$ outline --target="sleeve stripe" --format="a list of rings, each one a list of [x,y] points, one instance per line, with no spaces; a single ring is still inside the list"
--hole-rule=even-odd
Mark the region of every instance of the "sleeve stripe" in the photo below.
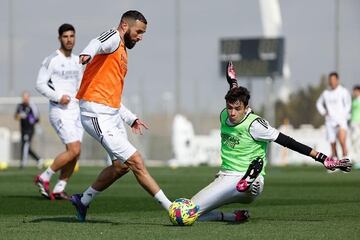
[[[104,33],[98,37],[98,40],[102,43],[104,42],[116,33],[116,31],[112,29],[110,30],[109,31]]]
[[[114,35],[116,34],[114,33],[113,33],[106,38],[102,40],[100,40],[102,44],[104,42]]]
[[[260,124],[266,128],[267,130],[268,128],[267,124],[263,119],[259,118],[257,120],[259,124]]]
[[[49,79],[47,83],[48,87],[53,90],[55,91],[55,88],[51,79]]]
[[[98,41],[99,39],[100,41],[104,38],[108,36],[110,33],[111,35],[111,31],[107,31],[103,33],[98,37]]]

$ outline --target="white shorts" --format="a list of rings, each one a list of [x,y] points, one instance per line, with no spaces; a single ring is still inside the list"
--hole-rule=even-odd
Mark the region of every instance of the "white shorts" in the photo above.
[[[346,121],[342,121],[339,123],[335,123],[328,121],[326,121],[325,126],[326,124],[327,140],[331,143],[335,143],[338,132],[340,128],[347,130],[347,123]]]
[[[236,175],[227,175],[220,172],[217,176],[214,181],[204,188],[193,197],[192,201],[200,207],[200,215],[211,211],[224,205],[232,203],[250,203],[256,199],[260,195],[263,190],[264,184],[264,177],[260,175],[255,181],[259,181],[260,185],[259,195],[253,195],[250,190],[245,192],[241,192],[237,191],[236,186],[238,182],[242,177],[246,173],[240,173]]]
[[[83,128],[80,121],[80,112],[79,108],[69,109],[64,109],[56,107],[50,107],[49,114],[49,120],[51,124],[60,138],[62,143],[66,144],[78,141],[82,142],[83,132]]]
[[[127,161],[137,150],[128,140],[126,130],[124,126],[123,120],[121,119],[120,114],[97,114],[96,117],[81,115],[81,122],[86,132],[88,133],[100,143],[101,143],[109,155],[112,160],[119,160],[123,163]]]

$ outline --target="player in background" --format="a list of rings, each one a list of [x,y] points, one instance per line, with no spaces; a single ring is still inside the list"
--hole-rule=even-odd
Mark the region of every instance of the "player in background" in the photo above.
[[[77,91],[82,77],[82,67],[78,62],[78,56],[71,54],[75,43],[75,28],[69,24],[62,24],[58,29],[60,48],[54,52],[44,60],[38,74],[36,89],[43,95],[49,99],[49,120],[65,147],[65,151],[56,156],[52,164],[43,172],[36,177],[35,182],[43,196],[50,199],[70,199],[65,190],[67,183],[73,172],[80,154],[83,131],[80,120],[80,114],[78,101],[75,97]],[[52,175],[60,170],[60,176],[52,192],[50,192],[49,185]]]
[[[325,117],[325,123],[327,134],[327,138],[330,143],[331,147],[331,156],[338,158],[339,156],[337,152],[337,140],[339,141],[342,151],[342,157],[348,156],[348,151],[346,143],[346,138],[348,126],[348,122],[350,118],[351,108],[351,96],[347,89],[340,85],[339,75],[335,72],[331,72],[328,77],[328,83],[330,88],[325,90],[320,96],[317,101],[316,106],[320,114]]]
[[[41,158],[35,153],[31,147],[31,143],[33,135],[35,131],[35,126],[39,121],[39,112],[37,106],[30,101],[30,96],[29,92],[25,91],[22,94],[22,103],[17,105],[15,115],[15,119],[20,121],[21,141],[21,156],[20,169],[27,165],[28,159],[28,154],[37,161],[38,168],[41,168],[43,162]]]
[[[131,170],[134,174],[139,184],[163,206],[167,211],[171,203],[160,188],[156,181],[152,178],[144,164],[142,157],[135,147],[127,140],[124,122],[131,126],[133,132],[142,134],[142,128],[147,128],[146,124],[141,121],[122,104],[121,100],[125,77],[127,72],[127,66],[128,58],[127,49],[132,49],[137,42],[141,41],[146,30],[147,24],[147,20],[139,11],[131,10],[124,13],[121,18],[120,23],[116,29],[110,29],[91,41],[80,55],[80,63],[87,64],[84,75],[77,97],[80,101],[81,121],[85,130],[103,146],[112,159],[112,165],[105,168],[99,175],[95,182],[90,186],[81,194],[76,194],[71,197],[71,201],[77,211],[77,217],[79,221],[85,221],[88,206],[95,196],[102,192],[117,180]]]
[[[352,150],[353,150],[352,155],[354,162],[354,168],[356,169],[360,169],[360,85],[357,85],[353,87],[353,92],[352,90],[353,96],[352,104],[351,117],[351,130]]]
[[[338,168],[348,173],[351,169],[351,162],[347,159],[337,160],[315,150],[299,142],[271,127],[268,121],[253,113],[249,106],[250,93],[246,88],[237,86],[235,71],[232,64],[230,62],[227,69],[227,78],[230,85],[230,89],[225,97],[226,103],[226,108],[220,113],[221,137],[221,157],[222,161],[221,168],[214,181],[204,188],[193,197],[192,201],[199,206],[200,217],[199,221],[218,221],[241,222],[249,219],[249,214],[247,210],[237,210],[232,213],[225,213],[216,209],[224,205],[232,203],[251,203],[262,193],[264,186],[265,167],[267,163],[266,156],[268,143],[273,141],[292,150],[311,157],[316,161],[322,163],[324,167],[331,170],[338,169]]]

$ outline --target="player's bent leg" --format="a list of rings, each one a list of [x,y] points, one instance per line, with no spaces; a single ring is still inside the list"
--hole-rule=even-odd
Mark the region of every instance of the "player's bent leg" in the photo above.
[[[113,165],[107,167],[101,172],[96,180],[92,185],[92,188],[100,192],[105,190],[106,189],[111,185],[118,179],[130,171],[129,167],[117,160],[113,161]]]
[[[133,172],[139,184],[152,196],[160,203],[165,210],[168,210],[171,204],[170,200],[169,200],[160,188],[156,181],[154,180],[148,171],[140,154],[137,150],[125,163]]]
[[[140,185],[150,194],[153,196],[157,193],[160,189],[159,185],[156,182],[151,176],[148,171],[140,154],[137,150],[125,163],[132,171]]]
[[[106,167],[99,175],[95,182],[86,190],[81,194],[75,194],[71,196],[70,201],[74,206],[77,212],[77,219],[82,222],[84,222],[86,218],[87,210],[91,201],[95,198],[96,195],[108,188],[111,184],[124,175],[129,171],[129,167],[122,163],[118,160],[113,161],[113,165]]]
[[[53,171],[56,172],[62,168],[68,163],[79,157],[80,153],[81,145],[80,141],[75,141],[77,142],[73,142],[66,144],[66,151],[63,152],[58,155],[55,159],[51,166],[50,166]]]
[[[199,211],[201,215],[198,221],[224,221],[239,222],[247,220],[250,216],[246,210],[237,210],[233,212],[229,213],[225,213],[217,210],[214,210],[224,205],[232,203],[243,203],[248,204],[255,200],[261,193],[263,189],[263,177],[259,176],[249,189],[245,192],[241,192],[237,191],[236,186],[237,182],[243,177],[243,174],[237,175],[229,175],[219,174],[215,180],[206,187],[204,188],[191,199],[195,204],[199,205]]]

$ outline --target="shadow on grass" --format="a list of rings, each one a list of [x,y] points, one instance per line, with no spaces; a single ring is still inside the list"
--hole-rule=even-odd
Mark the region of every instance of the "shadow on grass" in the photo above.
[[[28,199],[37,200],[49,200],[43,197],[44,196],[36,195],[37,196],[33,195],[4,195],[0,197],[1,198],[6,198],[15,199],[13,198],[21,199],[25,199],[30,200]]]
[[[50,222],[54,222],[73,223],[81,223],[74,217],[45,217],[41,218],[35,219],[27,222],[32,223]],[[90,220],[92,219],[88,220],[84,223],[106,224],[116,224],[116,223],[111,221],[105,220]]]
[[[108,220],[102,220],[90,219],[85,221],[87,222],[80,222],[74,217],[43,217],[41,218],[37,218],[27,222],[29,223],[33,223],[52,222],[73,223],[88,224],[103,224],[120,225],[141,225],[150,226],[148,225],[164,226],[164,224],[159,223],[139,222],[130,222],[132,221],[126,222],[116,222]]]

